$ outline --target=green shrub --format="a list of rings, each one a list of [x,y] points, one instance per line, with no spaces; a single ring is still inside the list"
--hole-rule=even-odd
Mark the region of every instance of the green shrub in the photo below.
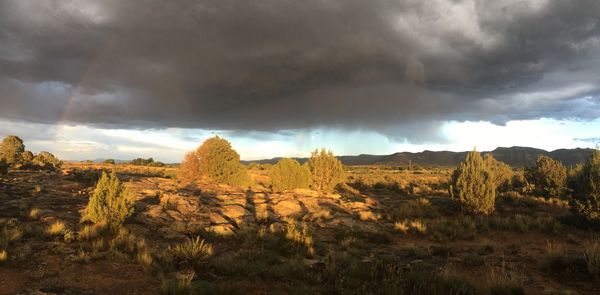
[[[196,151],[187,154],[182,163],[180,169],[180,175],[193,180],[198,179],[202,176],[207,176],[212,182],[226,184],[234,186],[245,186],[250,184],[250,178],[246,167],[240,163],[240,155],[233,149],[228,141],[222,138],[216,136],[206,140]]]
[[[269,174],[273,190],[278,191],[290,190],[297,188],[308,188],[310,184],[310,171],[306,165],[300,165],[295,159],[281,159],[277,164],[272,167]]]
[[[561,162],[543,155],[538,157],[534,166],[526,169],[525,176],[527,178],[528,182],[534,185],[536,191],[546,197],[555,196],[559,196],[564,193],[566,187],[567,175],[566,169]]]
[[[85,219],[89,220],[96,224],[101,223],[105,223],[114,228],[118,228],[128,217],[132,215],[134,210],[130,198],[130,192],[121,182],[114,171],[110,176],[103,172],[90,199],[86,208],[86,215]]]
[[[579,216],[596,225],[600,225],[600,151],[596,150],[590,157],[583,166],[574,183],[573,190],[572,210]]]
[[[324,149],[313,151],[308,163],[312,178],[314,189],[321,192],[331,192],[340,183],[344,180],[345,172],[342,164],[334,155],[332,151],[327,151]]]
[[[8,135],[10,136],[5,137],[0,144],[0,160],[3,160],[11,167],[22,163],[22,155],[25,150],[25,147],[22,139],[18,137],[13,135]]]
[[[44,151],[43,151],[34,156],[32,163],[38,166],[43,169],[48,170],[52,170],[60,168],[62,165],[62,161],[61,161],[51,153]]]
[[[459,201],[463,210],[470,213],[487,215],[494,212],[496,192],[496,188],[493,175],[490,170],[485,164],[479,152],[473,151],[468,154],[466,158],[453,173],[449,190],[451,197]]]
[[[497,160],[490,154],[484,155],[484,161],[485,165],[489,168],[492,173],[493,181],[496,187],[497,191],[504,192],[511,190],[513,186],[512,182],[515,174],[512,168],[508,165],[503,162]]]
[[[113,165],[115,164],[115,160],[113,159],[107,159],[102,162],[105,164],[113,164]]]

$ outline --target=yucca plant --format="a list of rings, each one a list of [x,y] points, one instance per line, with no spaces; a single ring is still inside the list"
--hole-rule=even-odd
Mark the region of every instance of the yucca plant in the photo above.
[[[199,236],[194,239],[188,239],[184,242],[176,245],[172,248],[172,252],[175,258],[181,263],[188,263],[193,266],[197,266],[201,264],[206,261],[206,259],[213,255],[213,246],[205,241],[206,240],[201,240]]]

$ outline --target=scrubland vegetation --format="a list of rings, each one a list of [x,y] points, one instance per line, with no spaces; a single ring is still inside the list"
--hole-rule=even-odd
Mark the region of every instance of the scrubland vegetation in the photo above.
[[[542,157],[531,167],[511,167],[487,155],[483,157],[474,150],[458,167],[430,168],[367,166],[343,166],[331,151],[317,150],[304,165],[293,159],[283,159],[274,165],[255,164],[247,167],[241,164],[239,155],[224,138],[214,137],[187,154],[179,168],[123,163],[63,163],[45,153],[27,153],[19,137],[6,137],[0,148],[0,167],[6,175],[0,176],[0,280],[4,283],[0,293],[136,294],[598,294],[600,290],[600,152],[595,153],[579,166],[567,168],[557,161]]]

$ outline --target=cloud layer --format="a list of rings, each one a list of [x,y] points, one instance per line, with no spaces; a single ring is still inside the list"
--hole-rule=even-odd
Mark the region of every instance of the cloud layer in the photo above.
[[[44,123],[69,122],[112,128],[194,128],[245,131],[270,131],[324,127],[374,130],[397,140],[420,142],[442,140],[439,127],[446,121],[483,120],[501,124],[511,120],[546,118],[589,120],[600,116],[600,2],[595,0],[568,1],[404,0],[375,0],[235,1],[231,0],[175,1],[95,1],[89,0],[65,1],[1,0],[0,8],[0,118]]]

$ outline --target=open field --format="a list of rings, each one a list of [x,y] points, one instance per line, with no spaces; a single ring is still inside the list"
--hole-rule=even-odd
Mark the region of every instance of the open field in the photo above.
[[[531,197],[512,192],[501,195],[496,202],[496,213],[490,216],[461,216],[446,192],[451,170],[397,171],[374,167],[351,167],[346,180],[334,194],[321,195],[308,189],[275,194],[268,187],[268,173],[259,166],[250,169],[253,186],[246,190],[206,182],[182,183],[176,179],[176,168],[167,168],[67,163],[59,173],[12,171],[0,179],[0,210],[1,244],[6,256],[0,264],[0,294],[190,294],[354,294],[599,294],[600,282],[586,255],[598,240],[592,232],[570,226],[566,201]],[[121,229],[113,230],[79,221],[101,169],[116,169],[120,178],[129,183],[135,197],[135,213]]]

